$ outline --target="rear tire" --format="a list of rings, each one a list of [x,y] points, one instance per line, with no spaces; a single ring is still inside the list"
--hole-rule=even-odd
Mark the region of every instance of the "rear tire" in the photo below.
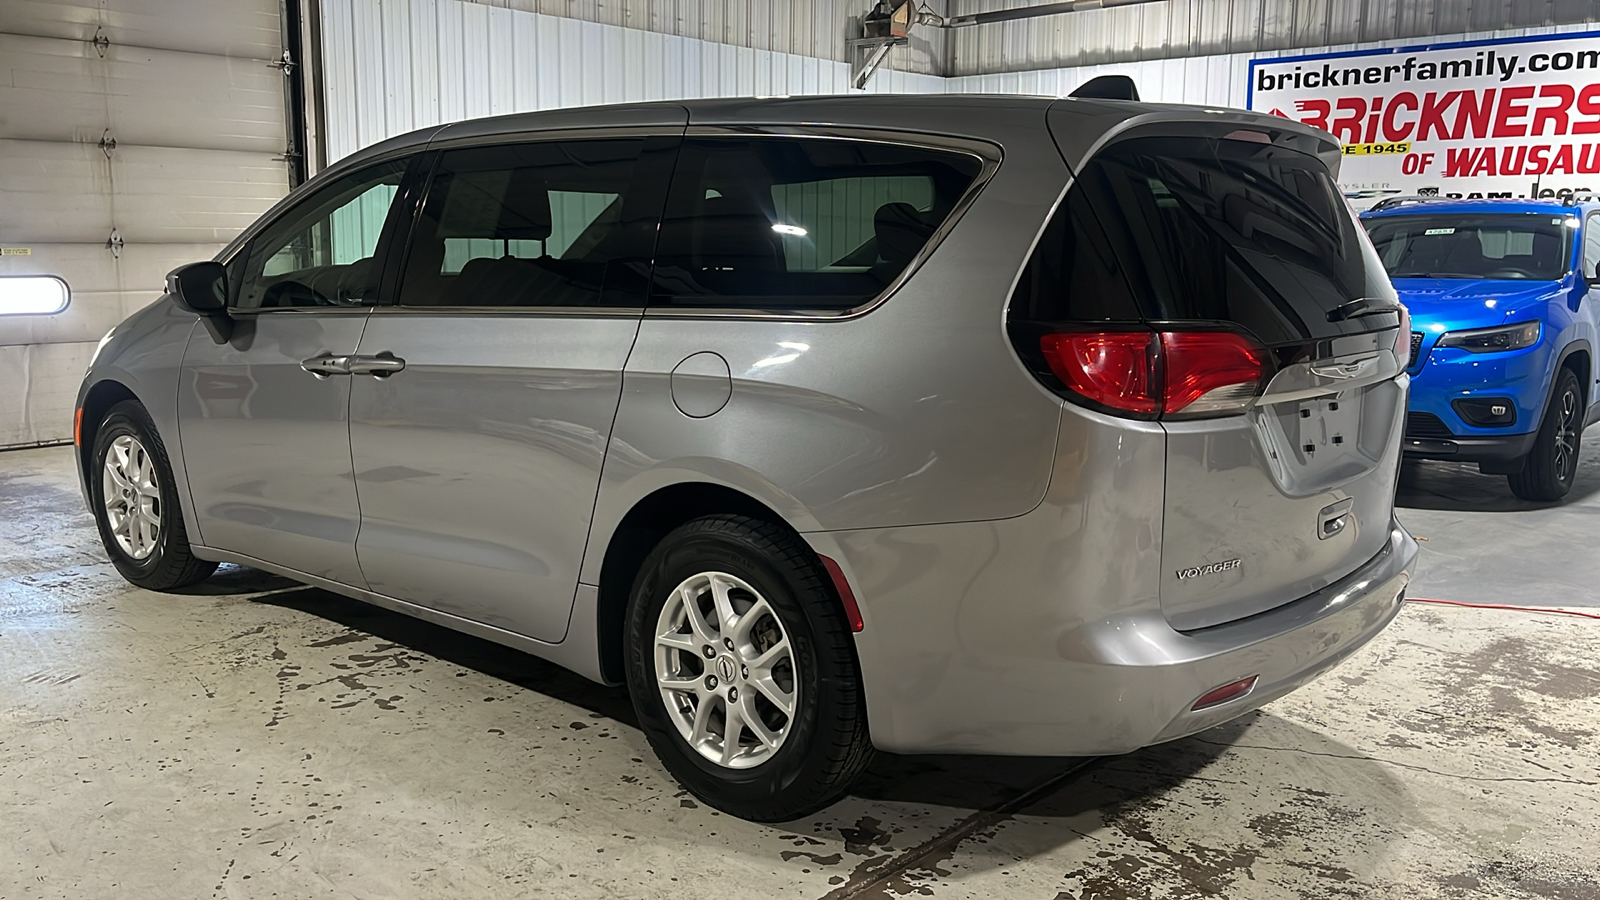
[[[1508,476],[1509,487],[1518,498],[1532,501],[1547,502],[1561,500],[1570,490],[1575,476],[1585,411],[1581,385],[1575,373],[1564,367],[1558,371],[1555,389],[1545,411],[1532,449],[1527,456],[1520,471]]]
[[[175,480],[165,448],[145,408],[131,399],[112,406],[97,430],[88,475],[89,491],[100,536],[112,562],[125,579],[139,587],[161,591],[192,585],[212,575],[218,563],[196,559],[188,543]]]
[[[851,632],[841,604],[814,553],[799,537],[781,526],[754,518],[728,515],[696,519],[670,532],[647,557],[635,582],[626,618],[626,677],[641,727],[661,762],[680,783],[707,804],[741,818],[759,821],[791,820],[816,811],[839,797],[871,759],[864,700]]]

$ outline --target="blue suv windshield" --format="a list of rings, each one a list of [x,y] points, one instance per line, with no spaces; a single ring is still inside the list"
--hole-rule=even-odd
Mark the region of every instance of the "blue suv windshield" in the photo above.
[[[1565,217],[1542,214],[1516,214],[1512,215],[1411,215],[1376,217],[1364,221],[1370,237],[1391,278],[1455,278],[1539,280],[1558,280],[1565,274],[1567,253]]]

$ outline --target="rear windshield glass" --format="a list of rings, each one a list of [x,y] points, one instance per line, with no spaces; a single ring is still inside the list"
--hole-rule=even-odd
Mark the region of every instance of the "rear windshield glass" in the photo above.
[[[1191,136],[1133,138],[1107,147],[1086,166],[1073,191],[1082,191],[1113,246],[1145,317],[1156,321],[1195,320],[1234,322],[1268,344],[1294,343],[1393,326],[1392,317],[1330,317],[1328,313],[1357,299],[1373,300],[1378,307],[1397,305],[1391,284],[1325,166],[1317,157],[1269,143]]]
[[[1523,214],[1474,216],[1416,215],[1374,217],[1364,222],[1379,255],[1392,278],[1462,278],[1556,280],[1565,275],[1567,250],[1565,216]]]

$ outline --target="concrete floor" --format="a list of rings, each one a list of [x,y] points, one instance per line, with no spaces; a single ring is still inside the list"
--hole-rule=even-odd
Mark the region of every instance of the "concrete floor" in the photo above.
[[[322,897],[829,898],[928,896],[939,898],[1600,898],[1600,621],[1555,615],[1411,605],[1381,638],[1323,681],[1224,728],[1126,756],[1092,761],[880,757],[852,796],[814,817],[778,826],[748,824],[700,807],[663,774],[634,725],[626,696],[517,653],[250,570],[231,568],[183,597],[131,589],[105,563],[70,470],[69,449],[0,453],[0,898]],[[1482,601],[1594,606],[1600,581],[1600,435],[1593,435],[1574,501],[1544,510],[1510,501],[1503,482],[1442,465],[1408,470],[1401,517],[1428,541],[1418,595]]]

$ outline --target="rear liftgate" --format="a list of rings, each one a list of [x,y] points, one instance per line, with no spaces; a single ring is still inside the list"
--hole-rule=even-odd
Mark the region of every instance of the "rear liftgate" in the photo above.
[[[1406,399],[1403,372],[1410,326],[1375,254],[1333,180],[1315,136],[1261,124],[1168,122],[1131,129],[1094,155],[1080,171],[1019,283],[1008,320],[1013,343],[1041,381],[1073,403],[1120,417],[1160,421],[1168,434],[1160,598],[1171,626],[1184,632],[1237,620],[1304,597],[1352,572],[1379,552],[1388,538]]]

